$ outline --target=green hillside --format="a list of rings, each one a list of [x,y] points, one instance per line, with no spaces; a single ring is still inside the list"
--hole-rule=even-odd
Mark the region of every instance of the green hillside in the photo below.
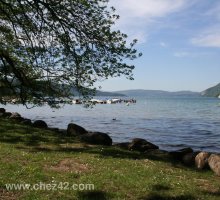
[[[220,83],[218,84],[217,85],[207,89],[201,93],[202,96],[213,97],[218,97],[220,94]]]

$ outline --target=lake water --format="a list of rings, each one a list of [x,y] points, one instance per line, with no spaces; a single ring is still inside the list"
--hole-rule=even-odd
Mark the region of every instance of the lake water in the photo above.
[[[93,109],[89,108],[85,108],[80,105],[67,105],[58,110],[49,108],[48,106],[39,107],[31,109],[27,109],[23,106],[14,105],[0,106],[0,107],[4,107],[11,112],[18,112],[23,116],[33,120],[40,119],[45,120],[49,126],[65,129],[69,123],[75,123],[84,127],[88,130],[106,132],[111,136],[114,142],[119,142],[130,141],[131,139],[136,137],[143,138],[158,145],[162,149],[169,150],[173,150],[186,147],[191,147],[196,150],[203,150],[216,152],[220,152],[220,99],[200,97],[161,97],[157,98],[151,97],[136,97],[138,103],[127,106],[124,104],[116,104],[96,105]],[[111,119],[116,118],[116,120]]]

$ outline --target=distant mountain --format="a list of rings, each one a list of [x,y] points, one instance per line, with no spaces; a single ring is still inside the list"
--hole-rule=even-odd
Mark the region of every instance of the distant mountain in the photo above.
[[[96,92],[95,96],[104,96],[108,97],[106,96],[113,97],[123,97],[127,95],[121,93],[115,92],[108,92],[104,91],[96,90]],[[71,91],[74,96],[78,96],[79,94],[79,93],[75,87],[72,87]]]
[[[212,97],[218,97],[220,94],[220,83],[218,84],[217,85],[207,89],[205,91],[201,92],[202,97],[203,96]]]
[[[96,96],[107,96],[111,97],[109,96],[114,97],[112,96],[117,97],[123,97],[127,95],[121,93],[115,92],[109,92],[97,90],[96,92]]]
[[[198,96],[201,94],[197,92],[187,91],[185,91],[171,92],[159,90],[146,90],[138,89],[136,90],[131,90],[117,91],[117,93],[123,94],[127,96],[133,97],[138,96],[157,97],[160,96],[164,97],[167,96],[167,97],[174,96]]]
[[[114,97],[124,97],[127,95],[123,94],[116,92],[108,92],[104,91],[96,90],[96,92],[95,96],[99,96]],[[12,95],[12,92],[7,88],[5,88],[0,82],[0,97],[3,96],[7,96]],[[73,96],[79,96],[79,92],[75,87],[71,87],[71,91],[70,91]],[[61,90],[63,86],[55,84],[54,83],[54,87],[59,87]],[[65,84],[64,86],[66,86]]]
[[[179,91],[175,92],[171,92],[172,94],[179,95],[200,95],[200,93],[199,92],[187,91]]]

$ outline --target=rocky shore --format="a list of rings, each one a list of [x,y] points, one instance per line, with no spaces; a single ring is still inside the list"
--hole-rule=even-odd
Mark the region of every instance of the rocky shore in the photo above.
[[[190,147],[174,151],[170,151],[160,150],[159,146],[156,145],[144,139],[138,138],[134,138],[131,142],[127,142],[119,143],[114,144],[111,137],[108,134],[100,132],[93,132],[89,131],[82,127],[76,124],[72,123],[69,124],[66,130],[61,130],[57,128],[49,128],[46,122],[42,120],[33,121],[30,119],[23,118],[19,113],[13,112],[15,113],[7,112],[4,108],[0,108],[0,117],[3,118],[9,119],[21,124],[34,127],[43,129],[47,129],[58,132],[68,137],[76,137],[82,142],[90,144],[99,145],[113,146],[131,151],[137,151],[144,154],[160,154],[163,156],[168,156],[171,162],[174,161],[178,161],[189,167],[193,167],[199,170],[211,169],[217,176],[220,176],[220,155],[215,153],[209,152],[195,151]]]

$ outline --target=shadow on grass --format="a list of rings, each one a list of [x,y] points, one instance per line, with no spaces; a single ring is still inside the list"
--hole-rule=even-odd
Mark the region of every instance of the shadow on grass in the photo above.
[[[117,158],[121,159],[140,160],[145,160],[147,159],[153,161],[159,161],[167,163],[170,163],[173,167],[178,168],[183,168],[183,165],[178,161],[172,159],[169,155],[165,155],[157,154],[153,155],[153,152],[149,153],[140,153],[142,152],[124,150],[117,147],[111,146],[112,147],[96,146],[92,146],[80,143],[80,146],[77,145],[77,141],[72,144],[76,146],[68,147],[63,147],[59,145],[49,146],[28,146],[22,145],[24,146],[18,146],[17,148],[27,151],[35,153],[36,152],[41,152],[54,153],[52,152],[69,153],[73,154],[76,153],[86,153],[95,155],[102,159]],[[68,142],[68,145],[71,145],[71,143]],[[194,170],[193,168],[190,170]]]
[[[186,195],[174,196],[164,195],[160,195],[153,193],[147,196],[148,197],[139,198],[139,200],[194,200],[198,199],[193,196],[191,195]]]
[[[101,191],[97,190],[99,191],[82,191],[78,192],[78,199],[81,200],[104,200],[111,199],[109,195],[105,192]]]
[[[216,196],[214,197],[219,197],[220,200],[220,190],[218,191],[203,191],[203,194],[207,195]]]
[[[180,162],[173,159],[166,153],[162,153],[154,151],[143,153],[121,149],[118,147],[114,147],[92,146],[84,144],[80,147],[76,145],[79,141],[75,138],[71,137],[67,137],[60,132],[52,131],[44,129],[38,129],[28,126],[22,126],[18,124],[5,123],[2,125],[0,119],[0,142],[6,143],[19,144],[23,144],[16,147],[19,149],[23,149],[27,151],[34,152],[55,152],[88,153],[95,154],[100,157],[104,159],[111,158],[130,159],[139,160],[143,159],[147,159],[155,161],[160,161],[170,163],[176,167],[182,168]],[[160,196],[158,193],[164,193],[172,188],[168,186],[157,184],[152,187],[152,193],[139,199],[148,200],[173,200],[185,200],[196,199],[195,197],[188,195],[170,196],[165,194]],[[79,199],[93,199],[100,200],[111,199],[108,193],[101,191],[82,191],[78,193]],[[220,197],[220,192],[204,192],[204,194]],[[66,143],[72,147],[64,147],[60,144],[65,144]],[[44,146],[38,146],[42,144]]]
[[[159,191],[157,192],[162,191],[167,191],[171,189],[169,186],[164,185],[160,184],[155,184],[157,185],[153,185],[152,190],[155,191]]]
[[[40,129],[34,128],[30,126],[25,126],[18,123],[12,123],[12,121],[0,119],[0,142],[7,143],[12,143],[17,144],[15,143],[23,144],[23,148],[28,150],[37,152],[38,151],[51,152],[55,151],[62,152],[83,152],[87,153],[96,154],[103,158],[108,158],[108,157],[124,159],[132,159],[136,160],[143,159],[147,159],[155,161],[159,161],[168,162],[177,167],[183,166],[177,161],[171,158],[168,153],[163,153],[154,151],[143,153],[121,149],[118,147],[110,146],[112,147],[92,146],[82,146],[82,148],[75,147],[71,147],[65,148],[60,145],[65,143],[72,144],[73,146],[80,142],[78,139],[73,137],[68,137],[62,132],[57,131],[53,131],[46,129]],[[48,146],[53,146],[53,148],[44,147],[40,146],[42,144]]]
[[[7,143],[20,144],[24,146],[17,148],[22,148],[32,152],[41,152],[39,151],[48,152],[71,152],[76,153],[81,152],[96,154],[101,158],[105,159],[111,157],[111,158],[130,159],[136,160],[145,159],[149,159],[155,161],[161,161],[170,163],[178,168],[179,162],[170,158],[169,154],[158,153],[153,151],[153,152],[142,153],[135,151],[130,151],[122,149],[118,147],[113,146],[109,147],[97,146],[92,146],[81,143],[79,141],[77,138],[65,136],[62,132],[52,131],[44,129],[39,129],[28,126],[22,126],[19,124],[15,124],[7,123],[3,125],[5,126],[0,126],[0,142]],[[67,142],[69,146],[73,147],[64,147],[60,144],[66,144]],[[76,145],[80,143],[80,147]],[[51,148],[46,146],[54,146]]]
[[[15,121],[9,120],[4,120],[0,118],[0,142],[7,143],[18,144],[16,143],[23,144],[29,146],[37,146],[41,144],[39,143],[46,143],[55,145],[59,145],[61,143],[71,143],[75,142],[75,138],[69,138],[65,137],[64,133],[57,131],[53,131],[49,129],[40,129],[36,128],[26,125],[22,125]]]
[[[146,197],[138,198],[141,200],[193,200],[198,199],[193,196],[191,195],[186,194],[188,195],[183,195],[175,196],[167,195],[165,192],[172,190],[172,188],[170,186],[161,184],[157,184],[152,186],[152,192],[148,195]],[[158,193],[162,193],[162,195],[160,194]]]

